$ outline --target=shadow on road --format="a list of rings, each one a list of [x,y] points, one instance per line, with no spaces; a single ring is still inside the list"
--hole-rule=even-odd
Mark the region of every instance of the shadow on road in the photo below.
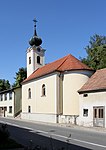
[[[38,147],[39,150],[41,149],[44,150],[42,149],[49,150],[90,150],[90,149],[83,147],[73,144],[71,144],[71,139],[67,138],[66,142],[60,141],[57,139],[53,139],[52,135],[53,134],[51,133],[55,131],[52,131],[46,136],[42,135],[42,133],[38,132],[34,132],[28,129],[24,129],[19,127],[16,127],[8,125],[9,126],[7,126],[10,133],[11,138],[12,138],[18,142],[19,143],[25,146],[25,147],[29,147],[31,149],[35,148],[33,147]],[[50,137],[47,137],[48,136]]]

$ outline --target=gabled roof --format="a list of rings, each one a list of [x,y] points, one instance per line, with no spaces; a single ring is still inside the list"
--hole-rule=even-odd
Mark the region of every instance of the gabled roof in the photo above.
[[[106,90],[106,67],[105,69],[101,69],[96,71],[91,77],[82,87],[78,92],[81,93],[88,92],[97,91],[101,91]]]
[[[21,86],[17,86],[19,87],[14,87],[6,90],[0,91],[0,94],[2,94],[6,93],[11,92],[19,88],[21,88]]]
[[[46,75],[50,73],[52,73],[56,71],[63,72],[63,71],[76,70],[93,70],[91,69],[87,66],[81,62],[76,58],[70,54],[66,56],[53,62],[46,65],[34,71],[28,78],[23,81],[23,83],[24,83],[33,79]]]

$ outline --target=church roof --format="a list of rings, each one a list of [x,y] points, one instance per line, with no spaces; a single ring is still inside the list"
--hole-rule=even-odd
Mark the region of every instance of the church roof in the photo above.
[[[62,72],[66,71],[75,70],[93,70],[91,69],[76,58],[70,54],[66,56],[53,62],[46,65],[40,68],[39,68],[32,73],[28,78],[23,81],[24,84],[26,82],[37,78],[48,74],[51,73],[55,72],[56,71]]]
[[[102,91],[106,90],[106,67],[105,69],[101,69],[96,71],[91,77],[82,87],[78,92],[81,93],[87,92],[98,91]]]

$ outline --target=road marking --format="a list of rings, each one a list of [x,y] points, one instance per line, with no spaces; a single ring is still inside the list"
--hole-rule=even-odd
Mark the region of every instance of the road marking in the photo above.
[[[23,126],[25,127],[19,125],[7,122],[3,121],[0,121],[1,123],[8,124],[9,125],[18,127],[30,130],[29,132],[32,132],[38,134],[46,134],[51,136],[55,136],[67,139],[67,141],[68,139],[70,143],[70,140],[76,141],[81,143],[85,143],[91,145],[100,147],[105,148],[106,148],[106,146],[104,145],[102,145],[90,142],[84,141],[77,139],[73,138],[69,138],[65,136],[56,134],[51,132],[48,132],[40,130],[35,130],[32,128],[27,127]]]
[[[82,143],[86,143],[87,144],[96,146],[106,148],[106,146],[104,145],[102,145],[90,142],[80,140],[76,139],[72,139],[72,140],[77,141]]]
[[[49,134],[49,132],[38,130],[31,129],[29,132],[35,133],[38,134],[42,133],[47,134]]]
[[[67,136],[60,135],[53,133],[50,134],[50,132],[47,132],[39,130],[32,130],[29,132],[35,132],[33,133],[39,132],[36,134],[40,134],[41,133],[42,134],[43,133],[48,135],[49,133],[51,136],[55,136],[67,139],[67,141],[68,139],[70,143],[70,140],[76,141],[82,143],[84,143],[95,146],[106,148],[106,146],[104,145],[102,145],[90,142],[84,141],[77,139],[71,138],[65,137]]]
[[[106,148],[106,146],[104,145],[102,145],[90,142],[84,141],[78,139],[70,138],[67,137],[62,135],[52,134],[52,135],[56,136],[67,139],[67,141],[68,139],[70,143],[71,140],[76,141],[82,143],[84,143],[95,146]]]
[[[104,145],[102,145],[90,142],[84,141],[78,139],[70,138],[67,137],[62,135],[52,134],[52,135],[56,136],[67,139],[67,141],[68,139],[70,143],[71,140],[76,141],[82,143],[84,143],[95,146],[106,148],[106,146]]]

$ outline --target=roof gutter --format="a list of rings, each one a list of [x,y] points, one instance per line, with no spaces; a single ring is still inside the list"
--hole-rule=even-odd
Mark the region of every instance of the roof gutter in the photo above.
[[[98,89],[86,90],[82,91],[84,90],[80,91],[79,89],[78,93],[80,94],[87,93],[92,93],[96,92],[94,93],[98,92],[102,92],[106,91],[106,88],[102,88],[104,89]]]

